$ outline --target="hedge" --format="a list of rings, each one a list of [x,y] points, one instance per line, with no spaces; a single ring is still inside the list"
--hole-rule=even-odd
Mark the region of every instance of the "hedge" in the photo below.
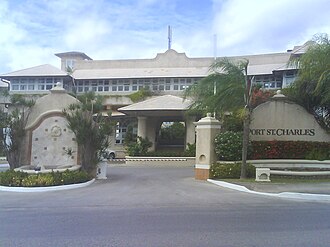
[[[330,159],[330,143],[326,142],[317,142],[295,141],[252,141],[252,152],[249,158],[252,159],[302,159],[321,160]]]
[[[86,182],[92,179],[85,171],[71,171],[67,170],[63,172],[40,173],[38,174],[30,174],[18,171],[8,170],[0,173],[0,185],[4,186],[19,187],[34,187],[64,185]]]
[[[225,178],[238,179],[240,178],[241,168],[241,162],[236,162],[238,163],[216,163],[211,165],[210,172],[210,177],[213,178]],[[255,167],[251,164],[247,164],[247,178],[255,178]]]

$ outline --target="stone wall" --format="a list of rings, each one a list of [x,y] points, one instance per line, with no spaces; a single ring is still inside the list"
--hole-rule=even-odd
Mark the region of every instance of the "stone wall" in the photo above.
[[[26,137],[22,141],[24,144],[24,150],[22,150],[22,165],[44,166],[46,168],[55,168],[61,166],[78,165],[78,146],[73,132],[69,130],[67,121],[62,113],[63,109],[68,107],[71,104],[80,102],[78,100],[66,93],[61,84],[58,84],[57,86],[50,90],[50,94],[43,96],[37,100],[31,110],[31,113],[27,121],[26,132]]]
[[[50,167],[65,165],[77,165],[77,144],[75,140],[75,136],[73,132],[68,129],[66,119],[62,116],[49,116],[41,122],[39,126],[32,131],[31,142],[31,165],[37,166],[40,165],[44,166],[45,168]],[[73,152],[70,155],[69,150]]]

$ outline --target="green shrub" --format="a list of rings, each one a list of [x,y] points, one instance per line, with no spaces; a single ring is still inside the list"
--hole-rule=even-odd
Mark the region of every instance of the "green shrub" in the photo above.
[[[166,127],[161,127],[160,132],[161,139],[168,140],[183,139],[185,135],[185,125],[180,122],[172,122],[174,123]]]
[[[34,187],[47,186],[64,185],[77,183],[88,182],[91,178],[86,171],[71,171],[67,170],[61,173],[59,172],[33,174],[10,170],[0,173],[0,185],[6,186],[19,187],[21,186],[26,187]]]
[[[196,152],[196,144],[188,144],[188,146],[186,150],[185,151],[171,150],[150,151],[147,152],[143,154],[143,155],[144,156],[149,157],[194,157]],[[140,155],[139,155],[140,149],[138,146],[139,145],[134,144],[134,149],[135,147],[137,151],[137,155],[132,155],[132,156],[142,156]],[[130,155],[132,154],[128,154]]]
[[[186,150],[183,152],[183,156],[188,157],[195,157],[196,155],[196,144],[194,143],[192,144],[188,143],[187,146]]]
[[[151,151],[147,152],[144,156],[151,157],[181,157],[183,156],[183,152],[177,151]]]
[[[321,149],[312,149],[311,151],[307,152],[306,156],[305,157],[306,159],[311,160],[325,160],[329,159],[330,155],[329,154],[329,150]]]
[[[128,155],[133,156],[143,156],[147,154],[148,150],[152,145],[152,143],[147,139],[149,138],[144,138],[137,136],[138,140],[135,142],[128,143],[126,146],[126,148]]]
[[[220,163],[212,164],[210,170],[210,177],[213,178],[225,178],[238,179],[240,178],[241,170],[241,164],[242,163],[239,162],[235,163]],[[251,164],[247,164],[247,178],[254,178],[255,176],[255,167]]]
[[[138,102],[144,100],[148,97],[152,96],[152,92],[150,90],[143,88],[138,91],[127,96],[135,103],[136,102]]]
[[[226,131],[230,131],[239,132],[243,131],[243,119],[239,112],[237,111],[232,114],[226,115],[223,116],[223,120],[222,127],[220,127]]]
[[[51,173],[47,173],[49,174],[44,174],[30,175],[24,179],[22,181],[22,186],[25,187],[36,187],[53,186],[54,184],[54,180]]]
[[[0,185],[15,186],[21,186],[22,184],[22,180],[26,178],[28,175],[27,173],[21,172],[17,172],[13,170],[8,170],[4,172],[0,172]]]
[[[242,141],[243,139],[242,132],[240,132],[227,131],[221,133],[216,136],[215,141],[215,151],[217,155],[219,160],[230,161],[234,161],[241,160],[242,156]]]

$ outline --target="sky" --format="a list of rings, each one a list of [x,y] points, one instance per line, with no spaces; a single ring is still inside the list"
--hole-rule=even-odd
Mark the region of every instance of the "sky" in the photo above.
[[[53,54],[57,53],[75,51],[83,52],[95,60],[120,59],[153,58],[159,53],[165,52],[168,48],[168,24],[172,29],[172,39],[171,48],[179,52],[185,52],[188,57],[201,57],[228,56],[283,52],[312,39],[315,34],[325,33],[330,35],[330,0],[324,0],[85,0],[81,1],[69,0],[0,0],[0,74],[6,73],[43,64],[51,64],[60,68],[60,59]]]

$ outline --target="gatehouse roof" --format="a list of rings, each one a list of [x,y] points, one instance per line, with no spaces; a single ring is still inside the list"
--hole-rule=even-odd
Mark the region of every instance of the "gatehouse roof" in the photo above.
[[[165,95],[161,96],[156,96],[141,102],[135,103],[131,105],[119,108],[118,111],[124,113],[128,115],[137,116],[182,116],[185,111],[189,108],[192,103],[190,100],[181,98],[177,96],[171,95]]]

